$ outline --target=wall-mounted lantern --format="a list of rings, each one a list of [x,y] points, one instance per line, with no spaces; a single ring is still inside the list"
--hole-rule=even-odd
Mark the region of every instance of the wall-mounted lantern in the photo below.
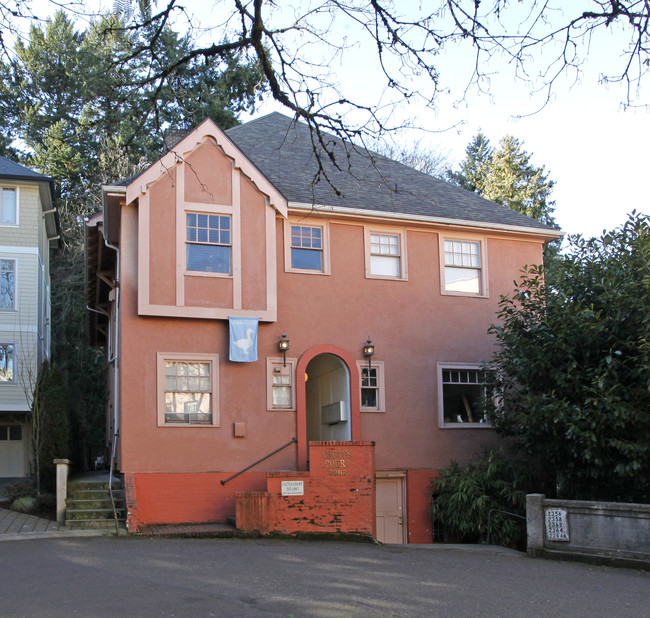
[[[288,337],[284,331],[278,344],[278,349],[282,352],[283,356],[283,366],[286,367],[286,353],[290,348],[290,340],[286,338]]]
[[[369,336],[366,343],[363,348],[363,353],[364,357],[368,359],[368,368],[370,372],[371,366],[371,358],[375,353],[375,347]]]

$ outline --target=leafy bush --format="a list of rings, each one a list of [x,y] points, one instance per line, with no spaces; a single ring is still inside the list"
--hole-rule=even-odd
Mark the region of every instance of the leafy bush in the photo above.
[[[475,543],[487,541],[489,512],[494,509],[525,516],[526,486],[528,478],[527,466],[506,457],[502,451],[485,449],[481,454],[477,455],[462,467],[456,462],[441,470],[438,478],[432,486],[434,496],[433,515],[443,528],[445,535],[459,542]],[[521,546],[525,541],[525,527],[522,520],[494,511],[491,516],[490,537],[491,543],[512,546]]]
[[[34,511],[36,507],[36,498],[29,496],[22,496],[14,500],[11,505],[12,510],[24,513],[30,513]]]
[[[19,498],[26,497],[34,497],[36,494],[35,486],[31,480],[26,480],[22,481],[18,481],[5,485],[1,492],[10,503]]]
[[[48,493],[44,493],[35,497],[35,509],[38,511],[50,511],[56,508],[56,495]]]

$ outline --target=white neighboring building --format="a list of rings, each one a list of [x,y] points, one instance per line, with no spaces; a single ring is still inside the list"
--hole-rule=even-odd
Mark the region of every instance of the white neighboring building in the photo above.
[[[53,180],[0,156],[0,417],[0,477],[25,477],[32,473],[29,423],[30,399],[27,395],[31,390],[41,362],[50,356],[50,248],[59,247],[59,229],[57,212],[53,204]]]

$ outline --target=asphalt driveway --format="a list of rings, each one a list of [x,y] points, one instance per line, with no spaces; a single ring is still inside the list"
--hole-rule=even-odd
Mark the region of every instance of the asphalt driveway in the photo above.
[[[357,543],[222,539],[72,538],[4,542],[0,546],[0,613],[4,616],[218,616],[222,617],[275,616],[342,617],[365,616],[634,616],[650,616],[650,574],[641,571],[532,559],[515,552],[487,548],[431,546],[386,546]]]

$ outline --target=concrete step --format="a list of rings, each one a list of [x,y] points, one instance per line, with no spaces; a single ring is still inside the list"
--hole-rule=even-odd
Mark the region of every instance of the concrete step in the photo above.
[[[111,519],[98,519],[76,520],[66,520],[65,526],[72,529],[107,529],[115,527],[115,521],[112,517]],[[118,525],[121,529],[125,527],[125,519],[118,519]]]
[[[109,496],[102,496],[101,498],[87,499],[74,499],[68,498],[66,502],[66,506],[68,510],[113,509],[113,503]],[[125,503],[124,498],[120,499],[114,499],[116,509],[125,509]]]
[[[67,495],[68,499],[88,500],[110,498],[110,492],[106,489],[81,490],[72,488],[71,490],[69,487]],[[113,490],[112,494],[115,499],[124,499],[125,493],[122,489],[118,490]]]
[[[66,511],[66,521],[91,520],[107,519],[112,521],[114,518],[114,513],[112,508],[73,509],[67,508]],[[124,518],[125,512],[125,508],[117,509],[116,510],[118,518]]]
[[[109,486],[109,481],[107,480],[72,480],[68,482],[68,491],[73,490],[73,491],[84,490],[94,490],[103,489],[108,490]],[[114,477],[112,483],[110,483],[113,490],[118,490],[122,489],[122,483],[120,479]]]

